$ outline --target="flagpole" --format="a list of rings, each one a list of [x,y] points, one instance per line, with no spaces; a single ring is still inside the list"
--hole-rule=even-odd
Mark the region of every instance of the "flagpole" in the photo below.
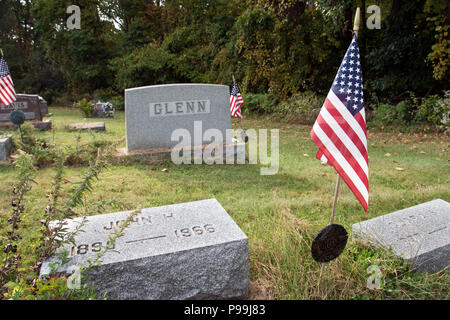
[[[330,225],[333,225],[334,222],[335,212],[339,190],[340,185],[341,177],[338,173],[337,176],[337,180],[335,190],[334,199],[332,209],[332,214],[330,220]],[[355,15],[354,25],[353,30],[357,37],[360,25],[360,13],[361,15],[360,7],[357,7]]]
[[[360,25],[360,15],[361,15],[360,11],[360,7],[357,7],[355,15],[354,26],[353,30],[356,35],[357,37]]]

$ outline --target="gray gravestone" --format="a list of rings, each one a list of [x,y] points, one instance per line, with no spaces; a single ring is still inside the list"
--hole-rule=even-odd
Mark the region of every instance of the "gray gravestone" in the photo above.
[[[441,270],[450,265],[450,204],[443,200],[438,199],[429,202],[398,211],[359,223],[353,225],[353,236],[357,239],[373,244],[391,248],[394,254],[412,263],[414,270],[421,271],[436,272]]]
[[[91,123],[81,123],[69,124],[69,128],[73,130],[80,130],[84,131],[88,130],[97,131],[104,131],[106,130],[104,122],[95,122]]]
[[[125,230],[125,235],[117,240],[114,248],[115,252],[107,252],[102,258],[102,265],[89,272],[88,280],[101,293],[108,292],[108,299],[149,299],[153,300],[168,299],[174,300],[189,299],[221,299],[244,298],[248,295],[249,277],[249,249],[247,237],[222,207],[215,198],[195,202],[145,209],[135,218],[133,223]],[[82,228],[83,232],[75,237],[75,246],[67,245],[65,248],[73,260],[58,271],[66,271],[70,266],[84,264],[89,258],[93,259],[102,246],[108,245],[108,238],[114,228],[124,220],[130,212],[115,213],[88,217],[87,222]],[[40,276],[50,274],[50,264],[56,260],[53,258],[43,263]],[[68,221],[67,227],[70,232],[83,220],[79,218]]]
[[[10,154],[13,146],[12,135],[7,135],[9,136],[0,136],[0,160],[5,160]]]
[[[171,141],[171,135],[175,129],[186,129],[191,134],[193,147],[198,145],[194,140],[194,122],[201,123],[203,133],[209,129],[217,129],[222,133],[224,141],[232,141],[232,137],[227,137],[226,129],[231,129],[230,107],[229,96],[230,92],[228,86],[207,84],[173,84],[167,85],[150,86],[125,90],[127,151],[144,150],[154,148],[173,148],[179,142]],[[206,144],[213,141],[200,141]],[[223,141],[215,141],[221,143]]]

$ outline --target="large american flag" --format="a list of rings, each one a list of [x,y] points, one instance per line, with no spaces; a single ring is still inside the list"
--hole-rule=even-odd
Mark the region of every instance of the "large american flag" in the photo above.
[[[231,89],[230,98],[230,106],[231,116],[242,118],[241,111],[241,107],[244,103],[244,101],[238,87],[236,83],[234,83]]]
[[[369,200],[369,181],[368,158],[365,114],[362,75],[357,37],[355,33],[340,67],[337,75],[311,132],[311,137],[319,149],[316,157],[334,168],[352,191],[363,207],[367,212]]]
[[[6,62],[5,58],[2,56],[0,60],[0,101],[3,105],[7,106],[15,101],[16,101],[16,95],[13,82]]]

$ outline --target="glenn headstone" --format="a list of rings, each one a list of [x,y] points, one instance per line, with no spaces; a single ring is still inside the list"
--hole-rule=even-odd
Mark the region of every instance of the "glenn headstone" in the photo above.
[[[438,199],[432,201],[401,210],[359,223],[353,225],[353,235],[356,239],[376,245],[391,248],[394,254],[412,263],[414,269],[418,271],[436,272],[441,270],[450,265],[450,204],[444,200]]]
[[[125,230],[125,235],[116,241],[113,251],[107,252],[102,258],[102,265],[89,272],[88,281],[101,293],[107,293],[108,299],[147,299],[151,300],[216,299],[238,299],[247,297],[249,282],[249,249],[247,237],[222,207],[215,198],[195,202],[145,209],[135,218],[133,223]],[[119,212],[89,217],[81,229],[85,231],[77,235],[75,239],[76,246],[67,245],[65,248],[73,260],[62,268],[58,271],[68,270],[71,266],[85,264],[88,259],[93,259],[103,246],[108,246],[108,238],[114,228],[118,226],[131,212]],[[50,273],[50,264],[56,260],[52,258],[44,263],[41,269],[41,276]],[[83,220],[80,218],[67,221],[68,231],[72,231]]]
[[[127,151],[144,150],[155,148],[173,148],[179,143],[170,139],[175,129],[186,129],[192,137],[191,146],[195,147],[213,142],[220,144],[232,140],[231,133],[226,131],[231,128],[231,123],[229,97],[229,87],[223,85],[201,84],[173,84],[169,85],[160,85],[135,88],[125,90]],[[216,129],[222,133],[223,141],[202,140],[203,134],[207,129]],[[195,129],[195,123],[201,124],[201,129]],[[197,135],[197,140],[193,138]]]

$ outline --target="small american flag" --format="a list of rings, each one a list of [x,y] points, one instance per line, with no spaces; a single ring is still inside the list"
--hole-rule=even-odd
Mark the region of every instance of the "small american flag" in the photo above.
[[[16,101],[16,95],[13,82],[5,59],[2,55],[0,62],[0,101],[3,105],[7,106]]]
[[[311,137],[319,149],[316,157],[334,168],[352,191],[363,207],[367,212],[369,200],[369,180],[368,157],[366,127],[362,75],[357,38],[355,34],[343,60],[336,77],[314,126],[311,132]]]
[[[231,116],[242,118],[241,111],[241,107],[244,103],[244,101],[238,87],[236,83],[234,83],[231,90],[230,99]]]

